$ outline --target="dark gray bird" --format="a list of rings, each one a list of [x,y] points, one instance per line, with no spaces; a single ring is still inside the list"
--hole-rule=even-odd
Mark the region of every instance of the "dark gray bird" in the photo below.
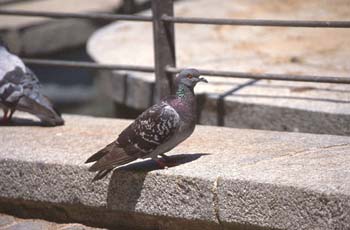
[[[176,94],[166,97],[162,100],[145,111],[132,123],[125,129],[121,132],[117,140],[108,145],[104,148],[93,155],[85,163],[95,162],[88,170],[92,172],[98,172],[92,181],[101,179],[109,173],[113,168],[130,162],[140,158],[146,158],[150,157],[158,163],[163,169],[166,165],[167,156],[163,154],[172,149],[191,135],[194,130],[196,122],[196,99],[194,93],[194,87],[199,82],[207,82],[206,78],[200,78],[200,73],[195,69],[185,69],[179,73],[175,79],[175,88]],[[159,154],[163,158],[158,158]]]
[[[50,101],[40,91],[40,84],[34,73],[28,68],[24,64],[17,56],[9,52],[9,51],[0,39],[0,106],[4,112],[2,122],[7,123],[10,121],[15,110],[19,110],[31,113],[39,118],[43,124],[51,126],[61,125],[65,122],[61,117],[60,113],[56,110]]]

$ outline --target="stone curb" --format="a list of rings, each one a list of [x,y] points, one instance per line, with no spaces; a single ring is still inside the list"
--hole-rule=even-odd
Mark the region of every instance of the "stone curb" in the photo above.
[[[36,17],[17,17],[0,15],[0,34],[6,43],[11,48],[12,52],[19,53],[32,56],[42,54],[46,54],[78,46],[83,45],[94,31],[100,27],[99,24],[89,20],[79,19],[64,19],[56,20],[48,18]],[[79,13],[98,12],[111,12],[122,7],[122,0],[111,0],[99,2],[87,2],[83,0],[66,1],[62,4],[61,0],[43,0],[41,1],[24,1],[2,6],[2,9],[17,10],[27,10],[32,11],[38,10],[45,12]]]
[[[90,182],[92,175],[83,163],[88,156],[115,139],[117,135],[130,121],[115,119],[106,119],[78,116],[65,116],[66,126],[51,128],[26,125],[34,124],[27,120],[20,120],[21,126],[1,127],[0,140],[0,212],[8,213],[22,217],[41,218],[62,222],[76,222],[99,227],[116,227],[146,229],[257,229],[348,229],[350,221],[350,174],[348,168],[350,161],[350,137],[304,134],[198,126],[194,134],[186,141],[170,152],[170,156],[180,165],[160,171],[151,160],[138,161],[115,170],[111,176],[95,183]]]
[[[46,221],[38,219],[27,219],[15,218],[15,217],[3,214],[0,214],[0,229],[5,230],[18,230],[22,229],[31,230],[35,230],[39,229],[46,230],[104,230],[100,228],[95,228],[89,227],[79,224],[76,223],[62,224],[51,222]]]

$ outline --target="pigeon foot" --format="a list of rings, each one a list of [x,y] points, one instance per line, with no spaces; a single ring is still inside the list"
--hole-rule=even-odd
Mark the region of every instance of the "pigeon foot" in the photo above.
[[[170,158],[168,157],[163,158],[165,157],[161,158],[155,159],[156,163],[158,164],[159,168],[165,169],[171,167],[173,167],[179,165],[175,162],[170,162]]]

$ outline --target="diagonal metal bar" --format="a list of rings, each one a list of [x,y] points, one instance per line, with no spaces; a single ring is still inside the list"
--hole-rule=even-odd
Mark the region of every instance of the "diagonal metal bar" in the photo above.
[[[224,25],[228,25],[251,26],[261,26],[284,27],[313,27],[334,28],[350,28],[350,21],[323,21],[301,20],[275,20],[253,19],[231,19],[211,18],[189,17],[172,17],[165,14],[162,18],[163,21],[177,23],[201,24]]]
[[[52,12],[31,11],[23,10],[16,10],[0,9],[0,15],[26,16],[29,17],[44,17],[61,19],[68,18],[90,19],[93,20],[114,21],[116,20],[135,21],[147,21],[151,22],[152,20],[152,16],[136,15],[125,15],[119,14],[97,13],[74,13]]]
[[[76,68],[95,69],[116,70],[134,71],[143,72],[154,72],[154,67],[146,66],[123,65],[117,65],[99,64],[91,62],[73,61],[56,60],[40,59],[24,58],[22,59],[26,64],[39,65],[55,66],[62,67]]]
[[[252,79],[254,80],[249,80],[246,82],[237,86],[230,90],[229,90],[222,94],[220,94],[217,100],[217,125],[220,126],[225,126],[225,117],[226,113],[225,108],[225,97],[226,97],[246,87],[254,84],[260,80]]]
[[[221,71],[210,70],[202,69],[198,69],[201,75],[212,76],[219,76],[235,78],[247,78],[259,80],[264,79],[272,80],[293,81],[312,82],[331,83],[346,84],[350,84],[350,77],[330,76],[307,75],[282,74],[276,74],[270,73],[258,74],[243,72]],[[181,68],[167,67],[167,71],[171,73],[177,73],[181,71]]]

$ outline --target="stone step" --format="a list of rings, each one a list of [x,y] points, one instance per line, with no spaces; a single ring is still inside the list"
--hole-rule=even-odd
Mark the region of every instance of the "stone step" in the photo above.
[[[24,119],[16,118],[17,126],[0,127],[0,212],[27,218],[43,218],[51,221],[81,223],[91,226],[108,227],[114,229],[118,227],[145,229],[314,229],[350,229],[350,137],[340,136],[239,129],[205,126],[199,125],[192,136],[169,153],[170,157],[180,164],[166,169],[158,169],[155,163],[150,160],[140,160],[119,168],[106,178],[95,183],[90,183],[93,175],[87,171],[88,166],[83,163],[89,156],[117,138],[118,134],[129,124],[131,120],[110,119],[65,115],[66,126],[51,128],[41,127]]]
[[[40,17],[28,17],[0,15],[0,34],[6,42],[13,52],[28,56],[51,53],[57,51],[78,46],[83,45],[89,37],[100,25],[92,21],[81,19],[62,19],[58,20]],[[42,0],[38,1],[23,1],[1,6],[1,9],[37,11],[46,12],[78,13],[99,12],[112,12],[122,6],[123,0],[117,0],[91,1],[77,0]]]
[[[101,228],[96,228],[85,226],[81,224],[77,223],[61,224],[53,222],[49,222],[44,220],[38,219],[28,219],[16,218],[16,217],[0,213],[0,229],[5,230],[22,230],[20,229],[27,230],[104,230]]]

